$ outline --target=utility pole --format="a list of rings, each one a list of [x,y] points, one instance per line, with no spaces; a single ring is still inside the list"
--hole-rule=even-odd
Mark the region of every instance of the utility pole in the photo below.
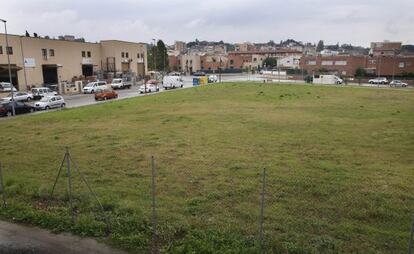
[[[260,205],[259,230],[259,241],[261,252],[262,254],[263,252],[263,247],[264,233],[264,229],[263,225],[264,221],[264,207],[265,197],[266,179],[266,168],[263,169],[262,182],[262,187],[260,195],[261,196],[260,201]]]
[[[393,68],[392,81],[394,81],[395,75],[395,69],[396,61],[396,57],[399,52],[396,50],[394,50],[394,59]]]
[[[14,92],[14,86],[12,83],[11,67],[10,62],[10,55],[9,48],[7,31],[7,27],[6,25],[7,21],[2,19],[0,19],[0,21],[4,23],[5,32],[6,46],[6,51],[8,62],[8,64],[9,80],[11,87],[11,94],[12,110],[12,114],[14,117],[15,113],[15,109]]]

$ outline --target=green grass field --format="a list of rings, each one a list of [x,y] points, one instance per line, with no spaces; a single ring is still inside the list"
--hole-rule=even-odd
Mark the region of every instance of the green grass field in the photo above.
[[[121,248],[140,253],[146,251],[151,244],[151,185],[150,156],[155,156],[157,168],[157,204],[159,240],[164,253],[259,253],[258,242],[261,174],[264,167],[268,170],[264,220],[266,253],[403,253],[407,250],[412,216],[414,212],[414,90],[330,87],[301,85],[225,84],[181,90],[85,107],[17,118],[0,122],[1,144],[0,151],[9,205],[7,209],[0,209],[0,215],[5,219],[28,223],[59,231],[69,231],[82,236],[94,236]],[[66,192],[66,175],[59,179],[56,197],[48,210],[45,204],[64,153],[64,146],[69,146],[72,156],[101,200],[111,224],[111,235],[104,237],[105,224],[96,202],[91,198],[77,175],[73,180],[78,215],[76,224],[71,227]]]

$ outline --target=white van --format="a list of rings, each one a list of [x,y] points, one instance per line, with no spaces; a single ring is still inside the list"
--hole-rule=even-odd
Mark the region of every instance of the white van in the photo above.
[[[163,79],[163,86],[165,90],[169,89],[182,88],[183,86],[183,81],[181,77],[179,76],[165,76]]]
[[[52,96],[57,95],[57,92],[53,91],[49,88],[45,87],[40,87],[36,88],[32,88],[31,92],[33,96],[33,99],[37,100],[42,98],[46,96]]]
[[[13,88],[13,90],[14,92],[18,90],[17,89],[9,83],[7,82],[0,82],[0,92],[11,92],[12,90],[12,86]]]
[[[105,81],[94,81],[96,82],[92,82],[88,83],[84,88],[83,86],[82,92],[86,94],[87,93],[94,93],[99,90],[104,90],[108,88],[107,82]]]
[[[335,75],[325,75],[321,74],[323,75],[315,75],[313,78],[313,83],[316,84],[343,84],[343,79],[342,79]]]

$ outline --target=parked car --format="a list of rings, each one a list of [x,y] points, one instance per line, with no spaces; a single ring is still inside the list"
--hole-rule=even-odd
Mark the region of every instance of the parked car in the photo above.
[[[110,89],[100,89],[102,90],[98,90],[95,94],[95,100],[102,100],[113,99],[118,97],[118,95],[114,90]]]
[[[40,87],[38,88],[32,88],[31,92],[33,96],[33,99],[38,100],[46,96],[46,97],[50,96],[54,96],[58,94],[57,92],[53,91],[49,88],[45,87]]]
[[[50,96],[46,97],[43,97],[40,101],[36,102],[34,106],[36,110],[48,110],[54,108],[64,108],[66,105],[64,100],[62,96]]]
[[[182,88],[183,86],[183,82],[180,76],[165,76],[163,79],[163,87],[165,90],[169,89]]]
[[[23,92],[15,92],[14,91],[13,96],[14,101],[29,101],[33,100],[33,95],[31,93]],[[2,98],[3,101],[12,101],[12,95],[11,93],[6,97]]]
[[[7,82],[0,82],[0,92],[10,92],[12,91],[12,87],[13,87],[13,91],[17,91],[17,89],[9,83]]]
[[[196,72],[192,75],[195,76],[206,76],[205,72]]]
[[[391,82],[390,83],[391,88],[392,86],[397,87],[407,87],[408,85],[408,84],[403,82],[399,80],[394,80]]]
[[[218,78],[217,75],[210,75],[208,78],[208,83],[214,83],[218,82]]]
[[[379,77],[379,78],[370,79],[368,82],[368,83],[373,84],[387,84],[388,82],[387,78],[383,77]]]
[[[125,82],[122,78],[115,78],[117,79],[113,79],[111,84],[110,85],[112,89],[126,89],[124,88],[130,89],[132,84],[130,83]]]
[[[23,114],[33,112],[35,111],[35,108],[33,106],[20,102],[5,102],[7,101],[0,103],[0,116],[4,116],[2,117],[8,116],[12,116],[12,106],[14,103],[15,113],[16,115],[21,114]]]
[[[159,87],[157,85],[153,84],[146,84],[145,86],[145,84],[140,86],[139,91],[141,94],[146,93],[157,92],[159,91]]]
[[[87,93],[94,93],[98,90],[100,90],[108,88],[107,83],[106,81],[94,81],[96,82],[92,82],[88,83],[84,88],[83,86],[82,92],[86,94]]]

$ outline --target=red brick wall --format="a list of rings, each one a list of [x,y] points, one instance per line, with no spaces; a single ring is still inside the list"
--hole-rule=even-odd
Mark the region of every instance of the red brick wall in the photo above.
[[[365,56],[305,56],[301,58],[300,63],[301,68],[307,71],[310,76],[314,73],[319,73],[319,69],[325,69],[332,73],[337,74],[341,76],[354,76],[355,72],[358,67],[365,67]],[[325,61],[331,61],[334,65],[321,65]],[[345,61],[347,65],[337,65],[335,64],[341,61]],[[307,65],[308,61],[314,61],[317,63],[314,65]]]

